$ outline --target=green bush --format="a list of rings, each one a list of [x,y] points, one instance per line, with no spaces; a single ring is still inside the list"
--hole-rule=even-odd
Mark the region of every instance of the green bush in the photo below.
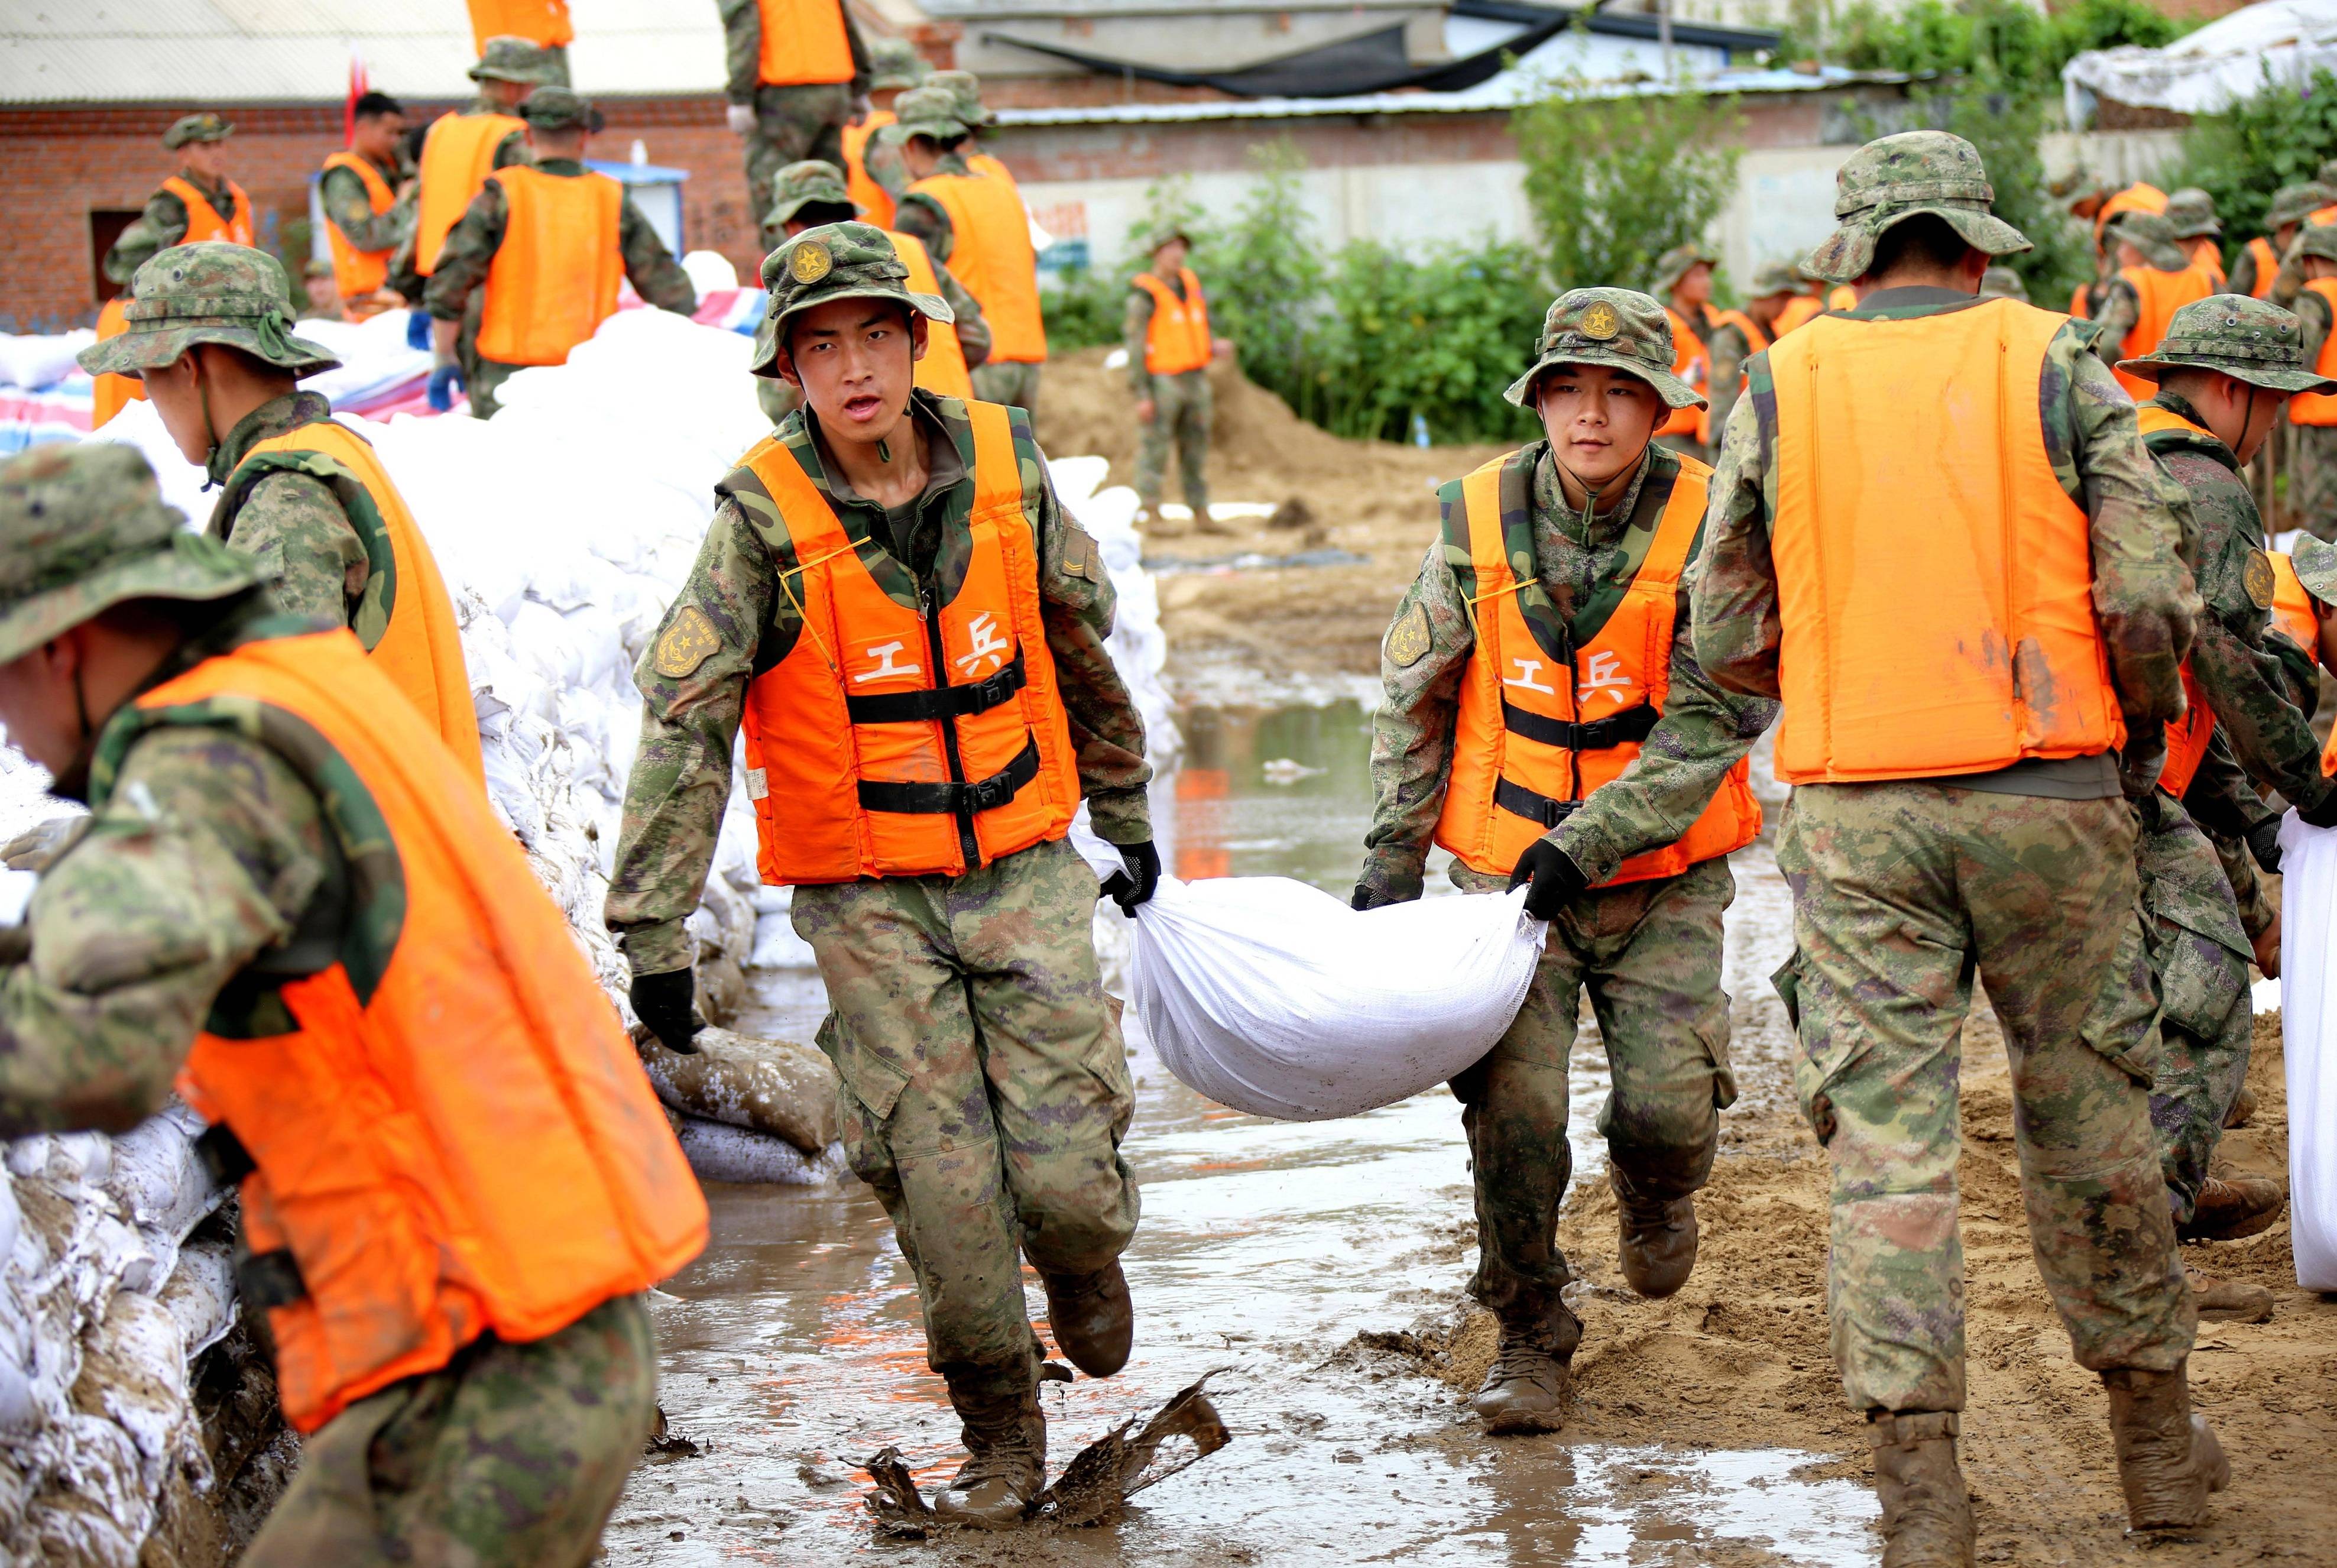
[[[1067,352],[1120,341],[1127,279],[1115,274],[1096,271],[1090,267],[1068,269],[1060,281],[1041,283],[1041,299],[1045,329],[1051,352]]]
[[[1969,139],[1980,151],[1995,193],[1993,211],[2031,240],[2033,250],[2000,259],[2021,276],[2033,302],[2049,309],[2063,309],[2077,287],[2095,276],[2090,231],[2069,217],[2063,203],[2049,191],[2039,148],[2053,111],[2041,96],[1988,91],[1971,83],[1949,88],[1918,91],[1914,100],[1929,123]]]
[[[1733,101],[1716,102],[1691,93],[1595,98],[1579,94],[1579,83],[1568,83],[1512,115],[1512,129],[1525,168],[1525,192],[1540,234],[1544,267],[1557,291],[1596,284],[1647,288],[1657,257],[1675,246],[1700,240],[1734,191],[1739,152],[1731,142],[1737,121]]]
[[[2126,44],[2161,47],[2196,24],[2170,19],[2139,0],[2081,0],[2048,13],[2020,0],[1921,0],[1902,9],[1885,10],[1867,0],[1863,0],[1823,22],[1815,6],[1797,6],[1776,54],[1785,60],[1816,59],[1857,69],[1902,72],[1913,75],[1966,75],[1992,88],[2047,96],[2058,95],[2060,69],[2078,52]]]
[[[2322,161],[2337,156],[2337,76],[2318,71],[2304,93],[2267,82],[2264,90],[2222,114],[2196,116],[2185,140],[2183,160],[2168,186],[2195,185],[2210,192],[2224,227],[2227,251],[2263,231],[2271,198],[2281,185],[2313,180]]]

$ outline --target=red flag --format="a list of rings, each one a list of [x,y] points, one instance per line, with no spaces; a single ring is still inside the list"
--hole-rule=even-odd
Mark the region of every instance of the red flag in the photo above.
[[[345,104],[344,130],[345,146],[353,144],[357,103],[370,90],[368,75],[360,53],[353,48],[350,58],[347,93]]]

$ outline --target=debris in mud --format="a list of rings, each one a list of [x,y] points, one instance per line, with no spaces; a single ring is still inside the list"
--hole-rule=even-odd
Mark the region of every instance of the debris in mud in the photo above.
[[[644,1455],[667,1459],[694,1457],[702,1453],[699,1446],[683,1435],[671,1429],[665,1411],[660,1404],[655,1407],[653,1426],[643,1449]]]
[[[888,1446],[863,1464],[863,1468],[876,1484],[877,1489],[866,1501],[880,1533],[903,1539],[923,1539],[937,1518],[924,1499],[903,1455],[896,1446]]]

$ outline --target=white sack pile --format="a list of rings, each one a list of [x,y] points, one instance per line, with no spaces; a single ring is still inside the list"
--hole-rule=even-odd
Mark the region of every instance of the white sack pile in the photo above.
[[[2082,130],[2092,122],[2098,99],[2192,114],[2220,113],[2273,86],[2308,93],[2315,72],[2337,70],[2337,0],[2265,0],[2218,18],[2162,48],[2131,45],[2078,54],[2062,68],[2066,108],[2071,127]]]
[[[2300,1287],[2315,1291],[2337,1291],[2337,992],[2331,984],[2337,972],[2337,829],[2313,828],[2290,811],[2281,828],[2283,917],[2280,982],[2290,1154],[2290,1216],[2294,1262]]]

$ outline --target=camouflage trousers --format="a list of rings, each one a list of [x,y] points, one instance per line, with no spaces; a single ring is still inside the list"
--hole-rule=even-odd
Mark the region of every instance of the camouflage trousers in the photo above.
[[[1135,472],[1135,487],[1144,507],[1156,509],[1161,499],[1166,467],[1171,443],[1177,447],[1184,501],[1199,523],[1207,523],[1208,488],[1206,467],[1213,403],[1206,369],[1174,376],[1152,375],[1150,396],[1156,407],[1151,422],[1139,424],[1139,443]]]
[[[2325,541],[2337,541],[2337,426],[2290,426],[2286,455],[2287,493],[2287,522]]]
[[[1090,932],[1097,879],[1066,840],[1020,851],[965,876],[875,879],[795,889],[793,927],[811,946],[833,1009],[821,1038],[843,1082],[844,1139],[853,1168],[883,1201],[921,1289],[931,1364],[961,1399],[1015,1394],[1034,1386],[1041,1356],[1026,1308],[1021,1256],[1044,1273],[1089,1274],[1117,1259],[1133,1235],[1139,1210],[1136,1182],[1118,1152],[1135,1102],[1120,1029],[1100,986]]]
[[[1035,405],[1043,363],[992,360],[972,369],[971,377],[976,399],[1021,407],[1035,417]]]
[[[2082,1367],[2172,1370],[2187,1356],[2197,1321],[2176,1250],[2147,1097],[2160,1044],[2137,897],[2135,815],[2122,799],[2068,800],[1981,792],[1913,782],[1797,787],[1785,814],[1777,859],[1794,891],[1796,953],[1777,981],[1798,1027],[1797,1092],[1833,1166],[1829,1294],[1834,1353],[1853,1408],[1899,1413],[1961,1410],[1964,1405],[1963,1265],[1958,1228],[1961,1037],[1977,972],[2006,1031],[2022,1188],[2035,1259]]]
[[[851,114],[852,100],[849,83],[758,87],[755,96],[756,127],[745,139],[745,167],[749,193],[748,229],[758,226],[773,207],[775,180],[779,172],[797,161],[818,160],[843,165],[841,132]]]
[[[527,368],[478,358],[474,353],[465,372],[466,390],[473,416],[482,419],[492,418],[500,409],[499,392],[511,377]]]
[[[2144,823],[2137,842],[2137,866],[2151,968],[2158,991],[2163,1044],[2150,1100],[2150,1113],[2161,1142],[2163,1171],[2176,1222],[2188,1221],[2224,1131],[2224,1120],[2244,1085],[2252,1047],[2253,1018],[2248,974],[2252,952],[2231,886],[2214,845],[2176,802],[2161,794],[2139,808]]]
[[[578,1568],[595,1558],[604,1525],[653,1426],[657,1352],[647,1308],[638,1296],[610,1299],[562,1330],[524,1345],[482,1338],[439,1371],[405,1379],[352,1406],[304,1442],[298,1474],[241,1560],[246,1568],[357,1568],[375,1563],[463,1563],[483,1568]]]
[[[1550,924],[1543,955],[1520,1014],[1487,1056],[1452,1082],[1470,1142],[1481,1258],[1470,1291],[1513,1332],[1547,1333],[1549,1348],[1569,1357],[1580,1338],[1580,1323],[1560,1298],[1572,1276],[1554,1235],[1570,1172],[1569,1073],[1581,994],[1587,987],[1612,1075],[1612,1090],[1597,1120],[1617,1178],[1637,1193],[1665,1200],[1686,1196],[1706,1185],[1716,1152],[1719,1109],[1735,1102],[1737,1088],[1728,1064],[1729,1001],[1722,987],[1723,915],[1735,896],[1734,877],[1726,860],[1714,858],[1676,876],[1581,894]],[[1454,866],[1453,880],[1467,892],[1500,892],[1508,880]]]

